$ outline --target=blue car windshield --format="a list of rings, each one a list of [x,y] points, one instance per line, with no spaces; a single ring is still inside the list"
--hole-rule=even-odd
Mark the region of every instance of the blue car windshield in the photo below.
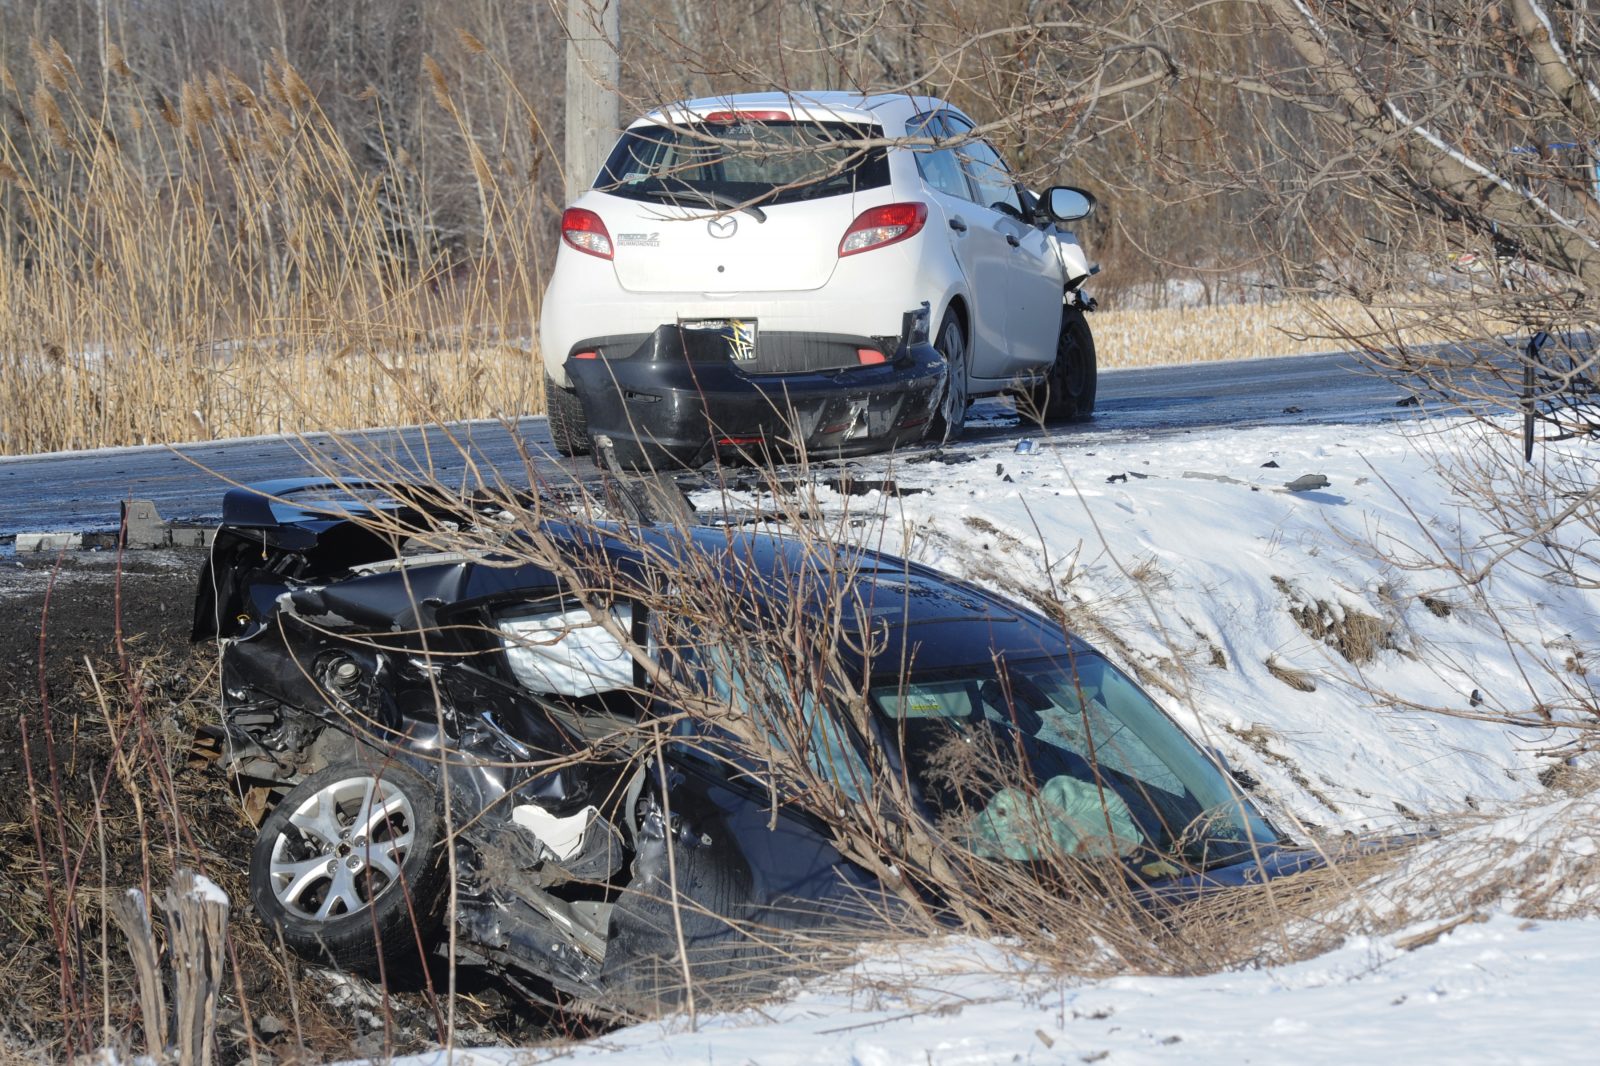
[[[1225,773],[1194,745],[1131,679],[1097,653],[1081,652],[1069,657],[986,663],[964,668],[913,672],[911,678],[875,685],[870,693],[874,708],[941,828],[979,856],[1036,861],[1067,855],[1122,858],[1146,876],[1155,877],[1242,860],[1277,837]]]
[[[594,188],[627,199],[672,203],[694,208],[731,207],[746,203],[782,204],[888,186],[889,167],[884,147],[861,148],[855,142],[883,135],[880,130],[848,123],[804,120],[772,120],[642,126],[626,131],[612,151]]]

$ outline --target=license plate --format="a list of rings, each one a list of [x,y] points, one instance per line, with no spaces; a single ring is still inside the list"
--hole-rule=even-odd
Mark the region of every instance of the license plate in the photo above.
[[[715,333],[723,337],[729,359],[739,363],[750,363],[755,361],[757,356],[757,321],[753,319],[707,319],[703,320],[686,320],[679,323],[682,329]]]

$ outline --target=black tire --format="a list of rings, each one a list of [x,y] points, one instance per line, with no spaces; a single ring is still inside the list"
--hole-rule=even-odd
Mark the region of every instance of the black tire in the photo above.
[[[967,378],[968,360],[967,337],[961,321],[953,309],[945,313],[932,346],[945,358],[947,373],[945,386],[929,420],[926,439],[942,443],[958,439],[962,434],[970,398],[969,385]]]
[[[575,391],[561,388],[546,374],[545,385],[549,431],[557,453],[569,457],[589,454],[591,448],[586,416],[581,400]]]
[[[1055,361],[1043,382],[1031,387],[1022,401],[1031,416],[1040,417],[1047,423],[1090,419],[1093,415],[1097,388],[1097,368],[1094,341],[1084,310],[1078,307],[1065,307],[1059,334]]]
[[[417,933],[426,948],[439,925],[445,893],[445,867],[437,790],[414,770],[394,764],[376,768],[350,763],[328,767],[301,780],[262,823],[250,864],[250,895],[258,915],[281,935],[285,944],[304,956],[358,972],[376,974],[380,957],[394,978],[394,964],[418,964]],[[375,797],[384,803],[381,809],[371,807]]]

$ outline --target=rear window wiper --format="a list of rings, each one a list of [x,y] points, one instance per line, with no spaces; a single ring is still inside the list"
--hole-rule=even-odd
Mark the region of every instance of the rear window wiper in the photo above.
[[[854,191],[854,173],[847,173],[827,177],[811,183],[800,186],[796,189],[798,200],[809,200],[825,196],[840,195]]]
[[[670,200],[681,192],[699,199],[710,205],[727,210],[739,210],[750,214],[759,223],[766,222],[766,214],[761,208],[753,204],[744,204],[730,196],[704,189],[688,186],[680,190],[663,190],[663,194]]]

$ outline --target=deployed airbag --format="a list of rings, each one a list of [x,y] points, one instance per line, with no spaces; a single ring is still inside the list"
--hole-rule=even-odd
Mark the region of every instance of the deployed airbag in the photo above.
[[[498,624],[509,664],[516,681],[533,692],[579,697],[630,687],[634,679],[633,662],[627,651],[582,608],[568,609],[550,605],[500,614]],[[630,605],[620,604],[609,610],[623,631],[631,631],[632,613]]]
[[[1143,838],[1126,803],[1109,787],[1063,775],[1051,778],[1034,797],[1015,787],[1002,788],[974,820],[970,844],[975,852],[989,858],[1003,856],[1011,860],[1032,861],[1055,856],[1106,857],[1127,855],[1139,846]]]

